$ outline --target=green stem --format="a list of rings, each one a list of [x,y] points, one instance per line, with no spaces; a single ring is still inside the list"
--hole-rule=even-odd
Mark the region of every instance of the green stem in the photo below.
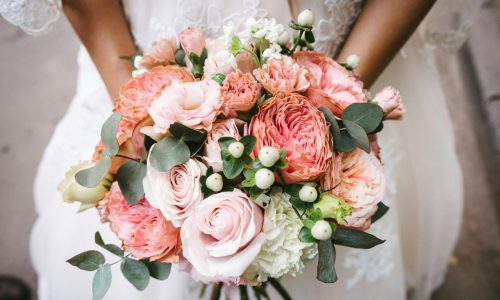
[[[273,278],[269,278],[269,282],[276,290],[284,300],[292,300],[291,296],[290,296],[286,290],[277,279]]]
[[[252,56],[252,58],[257,68],[260,68],[262,66],[259,59],[255,53],[249,49],[245,48],[241,48],[245,51],[249,52]]]
[[[217,284],[213,284],[213,287],[210,299],[213,300],[218,300],[220,297],[222,287],[222,283],[215,283]]]
[[[241,300],[249,300],[249,297],[247,287],[246,285],[239,285],[240,296]]]

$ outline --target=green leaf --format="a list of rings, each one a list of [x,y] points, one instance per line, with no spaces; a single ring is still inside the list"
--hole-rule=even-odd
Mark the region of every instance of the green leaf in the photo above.
[[[382,109],[379,105],[372,103],[353,103],[344,110],[342,114],[342,121],[344,122],[345,120],[356,123],[364,129],[366,133],[370,133],[376,129],[379,126],[383,119],[384,114]]]
[[[116,155],[118,153],[119,147],[117,139],[117,132],[119,123],[121,119],[121,114],[118,112],[114,112],[104,123],[101,129],[101,139],[108,153],[112,156]]]
[[[305,202],[301,200],[300,200],[298,196],[291,196],[289,202],[295,207],[301,210],[307,210],[312,209],[314,204],[309,202]]]
[[[107,152],[105,151],[101,154],[101,158],[98,163],[94,166],[80,171],[76,173],[75,178],[77,182],[81,185],[85,187],[92,188],[97,186],[108,173],[111,166],[111,159]]]
[[[244,163],[239,160],[233,157],[225,158],[227,159],[223,158],[223,172],[225,177],[229,179],[233,179],[240,175],[244,168]]]
[[[163,139],[154,145],[151,149],[150,154],[149,161],[153,167],[157,170],[161,172],[166,172],[176,165],[182,164],[189,160],[190,156],[191,156],[189,148],[183,140],[170,136]]]
[[[377,204],[378,208],[374,215],[371,218],[371,220],[372,224],[379,220],[381,218],[388,212],[389,208],[384,203],[380,202]]]
[[[217,74],[212,75],[211,79],[215,81],[221,86],[223,86],[224,81],[226,77],[225,75],[220,73],[215,73]]]
[[[146,135],[144,137],[144,144],[145,152],[148,154],[151,148],[156,142],[155,140],[150,137]]]
[[[318,280],[325,283],[333,283],[337,281],[337,275],[335,270],[335,266],[336,252],[334,246],[330,240],[323,240],[318,242],[318,255],[317,278]]]
[[[341,140],[342,138],[340,128],[337,120],[331,111],[327,108],[323,106],[319,108],[321,112],[323,112],[324,115],[326,119],[330,124],[330,131],[332,135],[334,143],[334,147],[336,148],[337,151],[345,152],[347,151],[342,151],[337,149],[338,148],[344,146],[349,146],[348,141],[347,139],[343,145]],[[343,147],[348,149],[350,147]],[[354,149],[352,147],[351,151]],[[354,144],[353,147],[355,147]]]
[[[337,151],[342,152],[349,152],[353,151],[356,147],[356,144],[354,140],[351,135],[346,131],[348,130],[341,130],[340,133],[340,137],[341,135],[340,141],[337,141],[334,146]]]
[[[67,260],[68,263],[79,268],[83,270],[89,271],[93,271],[98,269],[102,265],[105,263],[105,259],[103,255],[99,252],[94,250],[90,250],[81,253]]]
[[[175,53],[175,62],[180,66],[186,67],[185,60],[185,51],[179,46]]]
[[[121,270],[124,276],[136,289],[140,291],[144,290],[147,286],[149,282],[149,273],[148,269],[144,263],[130,258],[125,258],[121,264]]]
[[[251,199],[255,200],[256,199],[263,193],[263,190],[262,190],[256,186],[254,186],[249,189],[248,193]]]
[[[119,185],[120,189],[128,203],[134,205],[138,203],[140,199],[144,196],[143,184],[143,180],[146,174],[147,168],[145,164],[130,160],[124,164],[120,167],[116,175],[116,179]]]
[[[92,286],[93,296],[93,300],[99,300],[103,299],[103,298],[107,292],[111,284],[112,279],[112,275],[110,265],[106,264],[106,265],[101,266],[95,274],[93,280]]]
[[[279,159],[281,160],[285,159],[287,154],[286,149],[280,149],[279,153],[280,155],[279,154]]]
[[[369,249],[384,242],[384,241],[368,233],[362,231],[346,228],[338,228],[334,233],[332,239],[334,243],[340,245],[355,248],[365,249]]]
[[[354,140],[358,146],[360,148],[369,154],[370,150],[370,146],[368,137],[364,129],[356,123],[351,121],[345,120],[343,120],[344,125],[345,125],[347,130]]]
[[[315,209],[309,216],[310,219],[316,222],[317,221],[318,221],[323,219],[323,215],[321,210],[319,209]]]
[[[257,141],[257,138],[253,136],[249,135],[248,135],[241,138],[240,141],[244,146],[244,154],[249,155],[251,154],[254,148]]]
[[[311,243],[316,241],[314,237],[312,236],[311,229],[308,228],[304,226],[305,227],[302,227],[299,233],[299,240],[304,243]]]
[[[95,234],[95,243],[108,251],[118,256],[122,257],[125,255],[124,254],[123,250],[119,247],[113,244],[105,244],[99,232],[97,231]]]
[[[243,46],[241,41],[239,37],[235,35],[233,35],[229,49],[232,54],[236,56],[239,53],[243,50]]]
[[[309,229],[312,229],[313,225],[314,227],[315,222],[310,219],[304,219],[303,222],[304,226]]]
[[[169,127],[169,131],[173,134],[173,136],[179,139],[183,139],[184,141],[201,143],[205,141],[206,137],[206,133],[201,131],[195,130],[188,127],[179,122],[175,122]]]
[[[165,280],[169,277],[171,269],[171,264],[169,263],[164,263],[157,261],[140,260],[146,265],[146,266],[149,272],[150,276],[159,280]]]
[[[313,32],[311,31],[306,31],[305,34],[305,40],[309,43],[313,43],[315,42],[315,38]]]
[[[218,139],[219,147],[220,145],[221,150],[227,150],[230,144],[237,141],[235,138],[231,137],[222,137]]]

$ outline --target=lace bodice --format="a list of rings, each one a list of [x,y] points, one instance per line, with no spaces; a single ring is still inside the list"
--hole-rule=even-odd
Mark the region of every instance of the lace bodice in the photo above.
[[[0,14],[9,22],[21,28],[26,32],[34,35],[43,33],[49,30],[54,22],[57,21],[60,15],[61,0],[0,0]]]

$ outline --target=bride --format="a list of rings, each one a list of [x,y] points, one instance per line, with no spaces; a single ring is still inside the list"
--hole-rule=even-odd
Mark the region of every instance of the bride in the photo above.
[[[310,8],[316,13],[316,49],[344,61],[349,54],[357,53],[363,61],[356,71],[370,89],[379,77],[382,82],[397,87],[403,96],[407,110],[404,122],[388,125],[380,138],[385,161],[398,163],[384,166],[391,182],[384,202],[393,208],[383,220],[373,225],[371,230],[387,242],[366,252],[339,247],[337,262],[339,281],[331,286],[315,280],[315,266],[312,262],[306,270],[307,275],[296,278],[285,278],[283,282],[295,299],[406,299],[429,299],[432,292],[443,281],[448,259],[457,239],[462,209],[462,188],[461,175],[454,149],[454,143],[444,98],[436,76],[422,52],[422,44],[418,36],[410,37],[435,1],[355,0],[267,0],[150,0],[146,1],[118,0],[63,0],[62,8],[84,45],[78,55],[79,69],[76,95],[66,114],[57,127],[44,155],[36,178],[34,194],[38,218],[31,235],[31,253],[33,264],[39,276],[38,299],[91,299],[92,273],[79,270],[66,263],[66,259],[93,246],[93,234],[98,229],[107,242],[116,239],[107,227],[101,224],[95,209],[76,215],[77,207],[64,203],[56,189],[66,170],[76,161],[89,159],[101,125],[112,109],[112,100],[117,97],[119,89],[131,76],[132,66],[118,57],[151,47],[154,41],[189,27],[202,28],[208,37],[222,34],[222,24],[231,21],[237,25],[249,18],[272,17],[285,25],[303,9]],[[122,276],[115,265],[113,272],[113,283],[105,299],[196,299],[199,287],[187,275],[174,269],[166,282],[153,281],[144,292],[137,292]],[[8,19],[28,32],[37,33],[45,31],[59,14],[60,3],[50,0],[35,0],[17,1],[0,0],[0,12]],[[405,43],[404,56],[399,55],[393,59]]]

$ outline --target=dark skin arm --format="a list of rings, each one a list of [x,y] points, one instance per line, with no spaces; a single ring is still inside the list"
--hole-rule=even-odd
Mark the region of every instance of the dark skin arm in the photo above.
[[[350,54],[357,54],[361,58],[361,62],[356,72],[365,83],[365,87],[369,88],[375,81],[398,52],[415,30],[433,5],[436,0],[367,0],[361,14],[355,24],[351,33],[348,38],[337,59],[340,62],[345,62],[347,58]]]
[[[116,99],[120,88],[125,83],[131,78],[132,66],[130,62],[119,58],[119,56],[130,55],[136,52],[136,49],[120,0],[63,0],[63,9],[68,19],[82,42],[88,51],[98,70],[112,99]]]

